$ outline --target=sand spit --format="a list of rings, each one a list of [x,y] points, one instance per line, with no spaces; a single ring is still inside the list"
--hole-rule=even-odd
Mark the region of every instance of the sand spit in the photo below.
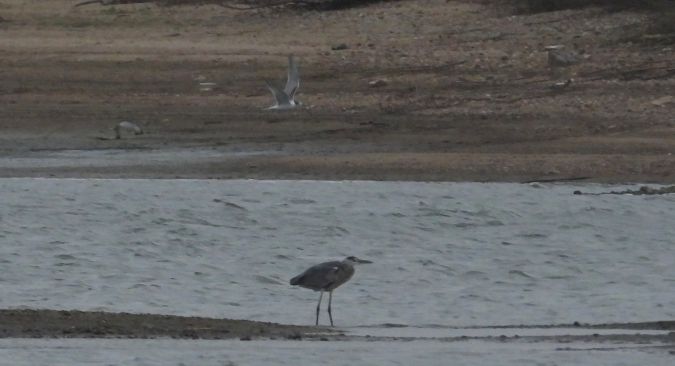
[[[40,310],[0,310],[0,337],[5,338],[166,338],[191,339],[228,339],[239,338],[246,341],[255,338],[264,338],[268,339],[279,338],[296,339],[314,333],[328,333],[328,329],[313,327],[308,327],[242,320],[203,318],[152,314],[108,313],[110,312],[50,310],[42,309]]]
[[[647,331],[664,331],[675,330],[675,321],[593,324],[524,325],[483,327],[498,330],[507,328],[525,330],[535,328],[560,328],[560,335],[528,336],[517,335],[429,337],[350,335],[338,328],[334,329],[322,327],[287,325],[275,323],[242,320],[150,314],[110,313],[110,312],[42,309],[36,310],[19,310],[5,309],[0,311],[0,337],[5,338],[139,338],[143,339],[160,338],[189,339],[238,339],[242,340],[267,339],[338,341],[394,341],[433,340],[449,342],[473,340],[508,342],[546,342],[641,343],[649,344],[660,343],[669,346],[675,343],[675,332],[656,333]],[[566,334],[566,328],[609,330],[610,329],[635,330],[635,333],[615,333]],[[401,329],[407,326],[395,325]]]

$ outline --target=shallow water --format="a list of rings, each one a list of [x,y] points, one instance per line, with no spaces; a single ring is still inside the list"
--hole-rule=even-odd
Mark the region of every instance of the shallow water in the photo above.
[[[674,357],[662,349],[627,344],[598,347],[587,343],[566,343],[562,345],[546,343],[526,344],[507,344],[496,342],[464,341],[460,342],[416,341],[408,342],[317,342],[265,341],[242,342],[238,341],[114,340],[13,340],[0,340],[0,357],[15,366],[51,365],[76,366],[93,364],[163,366],[172,365],[228,366],[243,365],[343,365],[347,366],[364,364],[373,365],[500,365],[537,365],[576,366],[581,365],[606,366],[633,365],[671,366]]]
[[[318,293],[289,286],[287,280],[314,263],[355,255],[372,260],[376,263],[359,267],[353,279],[334,293],[333,311],[336,323],[345,327],[384,324],[469,326],[481,325],[643,321],[675,318],[675,255],[672,249],[675,232],[675,198],[670,196],[575,196],[570,194],[580,186],[562,185],[533,186],[513,184],[360,182],[164,180],[1,179],[2,204],[0,208],[0,260],[2,266],[0,307],[19,307],[144,312],[236,318],[312,325]],[[585,191],[604,191],[618,187],[582,186]]]
[[[423,339],[423,338],[440,340],[445,339],[467,337],[486,339],[498,337],[539,337],[576,336],[637,335],[667,335],[669,331],[663,330],[608,329],[557,327],[535,327],[529,328],[517,327],[497,328],[491,327],[469,328],[416,326],[410,327],[402,327],[371,326],[367,327],[341,327],[346,333],[353,336],[376,337],[388,337],[394,339],[402,338],[409,339]]]

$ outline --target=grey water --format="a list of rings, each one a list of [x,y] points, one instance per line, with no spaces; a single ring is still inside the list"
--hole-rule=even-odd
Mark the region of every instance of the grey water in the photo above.
[[[586,343],[566,343],[561,350],[558,345],[544,343],[526,344],[508,344],[471,341],[450,343],[433,341],[389,342],[369,342],[365,341],[349,342],[236,341],[148,340],[81,340],[21,340],[0,340],[0,363],[15,366],[35,366],[114,365],[183,366],[188,365],[211,366],[262,365],[338,365],[342,366],[365,365],[434,365],[535,366],[545,365],[566,366],[590,365],[595,366],[632,366],[637,365],[672,366],[674,356],[657,348],[646,348],[639,345],[605,346],[600,348]]]
[[[358,267],[354,278],[334,293],[333,314],[337,325],[357,333],[391,323],[425,329],[487,325],[626,322],[672,319],[675,315],[675,251],[675,198],[671,196],[573,195],[574,190],[597,192],[625,187],[594,185],[538,185],[465,183],[191,180],[0,179],[0,228],[1,308],[42,308],[141,312],[235,318],[293,324],[313,324],[317,293],[289,286],[288,280],[312,264],[355,255],[375,262]]]

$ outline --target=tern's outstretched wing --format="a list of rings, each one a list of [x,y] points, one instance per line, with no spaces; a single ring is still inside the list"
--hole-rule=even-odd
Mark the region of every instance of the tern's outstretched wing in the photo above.
[[[294,96],[297,91],[299,87],[300,81],[297,63],[296,63],[293,55],[289,55],[288,58],[289,61],[287,81],[284,90],[285,94],[289,97],[290,100],[294,100]]]
[[[275,99],[276,105],[289,105],[290,103],[290,99],[288,95],[283,91],[274,86],[268,81],[266,81],[266,84],[268,88],[273,95]]]

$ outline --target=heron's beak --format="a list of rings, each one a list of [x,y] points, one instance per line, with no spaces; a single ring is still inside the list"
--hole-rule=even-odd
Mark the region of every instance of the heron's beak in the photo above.
[[[368,264],[369,263],[374,263],[371,261],[362,259],[358,259],[358,263]]]

